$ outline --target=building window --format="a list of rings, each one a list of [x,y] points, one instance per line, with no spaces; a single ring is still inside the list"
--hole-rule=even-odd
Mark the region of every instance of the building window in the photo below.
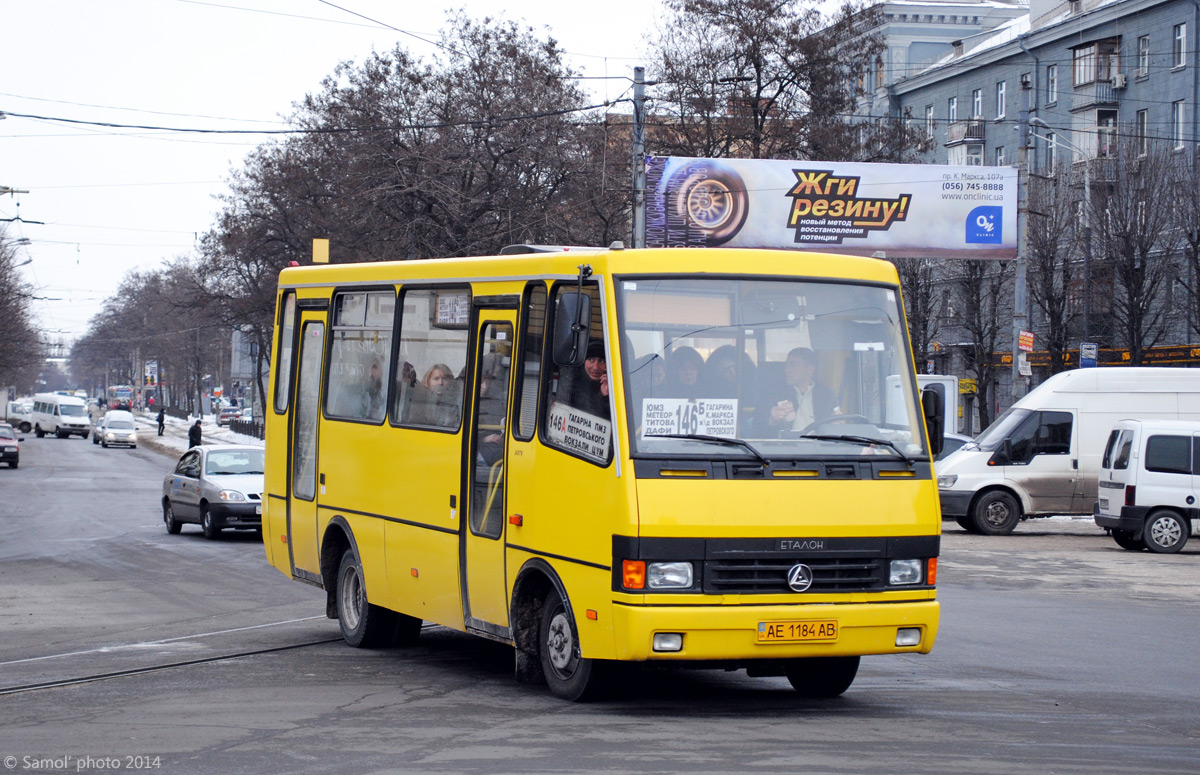
[[[927,136],[931,139],[934,137],[935,126],[934,109],[933,105],[927,105],[925,108],[925,123]]]
[[[1073,86],[1079,86],[1099,81],[1107,81],[1120,72],[1120,38],[1108,38],[1073,49]]]
[[[1180,100],[1172,103],[1172,136],[1175,148],[1180,149],[1184,147],[1184,119],[1185,115],[1184,106],[1184,101]]]
[[[996,119],[1004,118],[1006,114],[1006,81],[997,82],[996,89]]]
[[[1137,74],[1140,76],[1146,76],[1149,72],[1149,63],[1150,55],[1149,51],[1150,45],[1150,39],[1148,35],[1146,36],[1140,36],[1137,41]]]
[[[957,121],[957,97],[951,97],[948,101],[948,121],[953,122]]]
[[[1005,146],[998,146],[995,150],[995,166],[1005,166],[1006,162],[1005,151]]]
[[[1049,65],[1047,68],[1047,95],[1046,97],[1047,103],[1052,104],[1057,101],[1058,91],[1058,78],[1057,65]]]
[[[1047,151],[1045,168],[1045,172],[1052,175],[1055,171],[1057,160],[1057,139],[1055,134],[1051,133],[1046,135]]]
[[[983,145],[977,143],[973,144],[969,143],[951,147],[948,151],[948,164],[960,166],[981,166],[984,161],[983,157],[984,149]]]
[[[1137,146],[1139,156],[1146,156],[1148,149],[1148,110],[1144,109],[1137,111],[1135,118],[1135,139]]]
[[[1073,85],[1077,86],[1094,82],[1096,78],[1096,53],[1095,44],[1073,49]]]
[[[1118,112],[1114,110],[1098,110],[1097,115],[1097,156],[1108,158],[1115,157],[1118,151],[1117,144],[1117,126]]]
[[[975,89],[972,93],[972,118],[978,118],[982,117],[982,89]]]
[[[1179,24],[1173,26],[1172,63],[1172,68],[1184,67],[1186,56],[1186,24]]]

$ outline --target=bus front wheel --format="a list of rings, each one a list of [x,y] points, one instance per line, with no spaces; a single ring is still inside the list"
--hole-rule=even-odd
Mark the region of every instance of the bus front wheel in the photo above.
[[[554,695],[569,701],[585,701],[594,697],[598,686],[601,682],[601,667],[597,661],[582,657],[576,628],[566,605],[557,593],[552,592],[545,602],[539,632],[539,655],[547,684]]]
[[[388,645],[396,630],[395,613],[370,603],[367,598],[360,562],[353,549],[347,549],[342,556],[337,579],[338,621],[344,640],[353,647],[372,648]]]
[[[790,661],[785,669],[786,676],[797,693],[806,698],[817,699],[830,699],[840,696],[849,688],[856,676],[860,662],[860,656],[852,657],[816,657],[795,659]]]

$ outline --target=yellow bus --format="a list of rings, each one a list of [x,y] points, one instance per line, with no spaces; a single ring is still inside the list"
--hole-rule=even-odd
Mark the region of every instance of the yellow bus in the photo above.
[[[348,644],[365,647],[412,643],[426,621],[513,645],[517,680],[547,683],[553,694],[573,701],[593,696],[617,662],[745,669],[753,676],[785,676],[804,697],[834,697],[851,686],[863,654],[928,653],[937,636],[936,568],[940,536],[938,494],[931,461],[942,437],[936,395],[918,396],[896,271],[886,261],[812,253],[721,249],[623,250],[617,242],[609,249],[508,248],[502,256],[286,268],[280,275],[266,442],[263,530],[268,561],[289,577],[321,587]]]

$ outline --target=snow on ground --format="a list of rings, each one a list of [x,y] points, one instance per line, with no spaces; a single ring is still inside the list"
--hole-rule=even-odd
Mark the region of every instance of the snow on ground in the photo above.
[[[195,421],[194,417],[184,420],[169,416],[165,417],[164,436],[157,436],[156,412],[143,411],[134,413],[138,428],[138,444],[172,457],[177,457],[189,448],[188,439],[188,430]],[[203,444],[240,444],[256,446],[263,446],[263,440],[250,436],[234,432],[227,427],[216,426],[215,415],[205,415],[201,423]]]

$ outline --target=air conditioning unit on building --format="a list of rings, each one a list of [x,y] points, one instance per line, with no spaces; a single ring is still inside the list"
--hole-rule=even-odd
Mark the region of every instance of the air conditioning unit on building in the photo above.
[[[1112,85],[1114,89],[1124,89],[1127,85],[1127,76],[1122,73],[1112,75]]]

